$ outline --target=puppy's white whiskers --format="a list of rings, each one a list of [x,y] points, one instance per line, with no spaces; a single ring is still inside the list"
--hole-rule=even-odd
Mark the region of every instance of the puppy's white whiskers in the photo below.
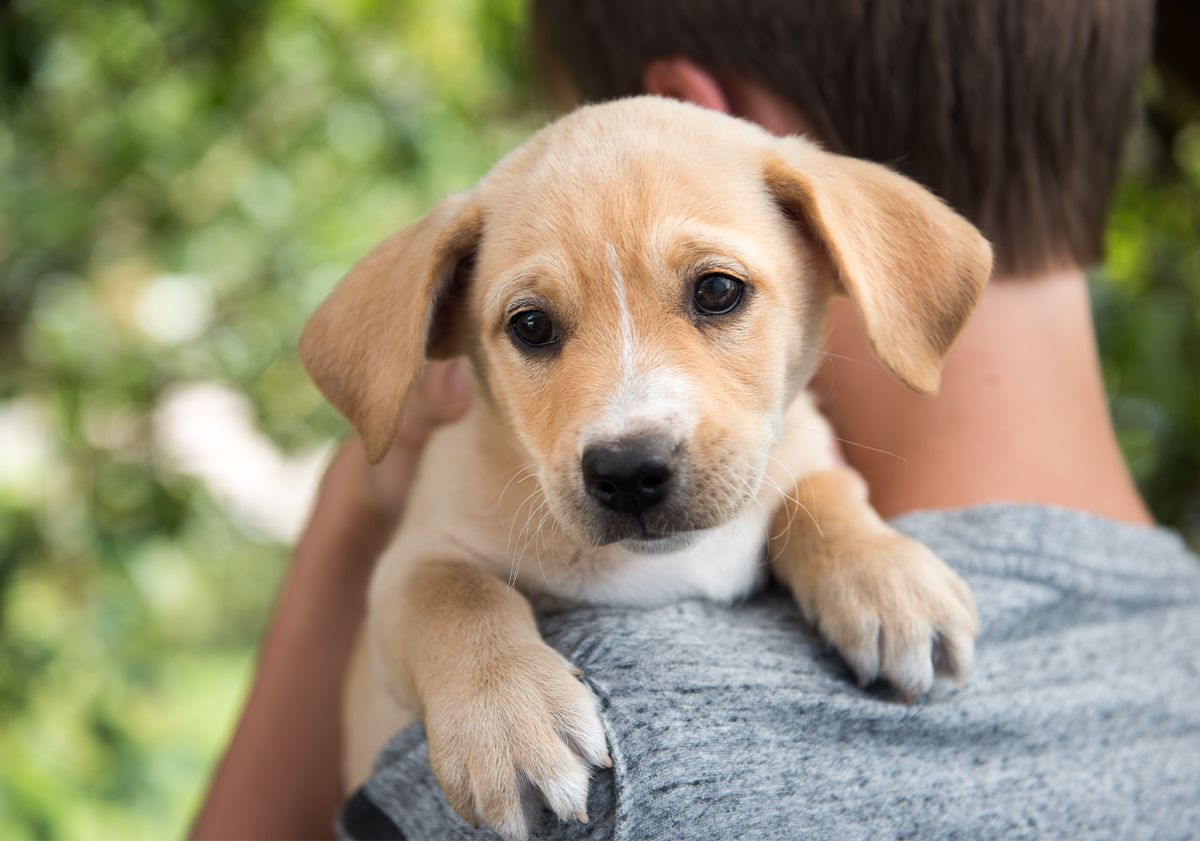
[[[516,559],[511,563],[510,589],[514,589],[519,572],[520,558],[515,556],[513,549],[513,532],[516,522],[520,515],[521,510],[535,498],[541,496],[544,502],[544,495],[540,484],[528,494],[518,507],[514,510],[506,543],[506,556]],[[526,520],[526,528],[535,508],[531,506],[529,515]],[[518,541],[522,538],[519,534]]]
[[[825,435],[841,443],[875,452],[895,458],[905,463],[909,462],[906,458],[894,452],[840,437],[826,430],[809,427],[797,424],[786,424],[788,427]]]
[[[795,474],[788,465],[773,456],[769,455],[770,459],[776,463],[788,473],[795,496],[781,488],[777,482],[768,475],[767,478],[784,499],[792,504],[793,509],[783,533],[788,534],[790,540],[790,531],[795,519],[798,509],[805,512],[823,539],[824,535],[820,525],[811,509],[802,502],[798,496],[800,489]]]
[[[537,506],[531,507],[522,530],[518,536],[518,541],[523,543],[521,550],[517,555],[514,564],[514,568],[518,571],[522,561],[533,537],[533,533],[529,533],[528,539],[526,535],[533,520],[541,511],[543,506],[547,505],[544,495],[541,495]]]
[[[506,553],[511,554],[513,547],[513,530],[523,508],[527,504],[537,495],[541,492],[541,487],[538,486],[526,496],[513,512],[510,522],[510,527],[506,544]]]
[[[819,534],[823,540],[825,536],[814,511],[807,505],[798,502],[811,519]],[[810,477],[806,476],[801,479],[801,483],[807,491],[807,497],[810,503],[814,503],[815,497],[811,490],[811,484]],[[797,487],[797,494],[800,494],[800,484]]]
[[[728,475],[718,474],[716,477],[725,491],[731,508],[735,506],[743,499],[744,494],[750,490],[749,482],[739,476],[735,475],[739,483],[735,485]]]
[[[837,371],[836,356],[833,356],[829,365],[830,375],[829,380],[824,390],[824,396],[827,396],[832,393],[836,385],[837,379]]]
[[[795,506],[788,523],[787,530],[789,534],[796,515],[796,509],[803,510],[813,524],[822,539],[825,537],[822,529],[813,511],[800,500],[798,496],[794,497],[786,495],[784,496]],[[796,493],[799,494],[800,490],[799,484],[796,487]],[[807,482],[809,478],[805,477],[801,482]]]
[[[797,478],[794,471],[785,462],[768,453],[768,458],[782,469],[787,475],[793,488],[796,486]],[[784,490],[776,483],[774,483],[776,488],[782,492]],[[767,477],[770,478],[768,472]],[[789,495],[785,493],[785,497]]]
[[[547,518],[551,517],[552,512],[546,503],[544,512],[535,529],[535,533],[539,542],[535,547],[536,558],[543,580],[550,584],[542,562],[541,551],[543,545],[542,536],[542,530]],[[557,587],[557,580],[552,586]]]
[[[769,543],[784,538],[784,543],[777,551],[781,553],[785,551],[790,542],[790,534],[799,510],[802,508],[807,512],[807,508],[791,497],[785,494],[785,498],[795,503],[789,506],[790,512],[787,521],[783,527],[778,533],[768,536]]]
[[[826,350],[821,350],[822,355],[835,359],[844,360],[867,367],[882,371],[886,371],[886,369],[876,361],[872,360],[866,360],[846,355],[834,353]]]
[[[514,482],[522,482],[532,477],[537,468],[536,464],[529,464],[518,469],[508,481],[502,489],[497,499],[497,506],[500,505],[505,494]]]

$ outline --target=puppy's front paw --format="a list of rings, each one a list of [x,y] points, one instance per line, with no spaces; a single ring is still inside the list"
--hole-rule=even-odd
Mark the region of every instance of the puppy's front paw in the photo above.
[[[425,707],[431,767],[452,806],[469,824],[485,823],[509,841],[519,841],[528,837],[532,788],[540,791],[550,809],[561,819],[587,821],[586,809],[590,766],[612,767],[594,695],[575,675],[579,673],[547,645],[523,646],[490,664],[478,666],[475,674],[451,681],[454,686]]]
[[[862,687],[879,678],[889,681],[908,703],[931,689],[935,673],[953,678],[960,686],[965,682],[973,661],[974,643],[979,631],[978,613],[970,589],[954,571],[922,544],[891,531],[827,561],[795,586],[797,600],[805,617],[851,666]]]

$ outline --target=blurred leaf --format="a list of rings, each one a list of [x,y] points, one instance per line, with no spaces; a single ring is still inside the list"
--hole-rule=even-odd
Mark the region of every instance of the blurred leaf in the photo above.
[[[519,1],[382,2],[74,2],[47,0],[5,6],[0,58],[0,430],[0,577],[0,837],[155,837],[182,834],[239,706],[259,632],[275,593],[288,548],[235,511],[223,492],[182,470],[162,447],[159,416],[170,386],[220,382],[252,399],[250,419],[277,460],[310,453],[345,428],[308,381],[293,351],[302,321],[354,261],[386,234],[419,216],[438,197],[472,182],[529,130]]]

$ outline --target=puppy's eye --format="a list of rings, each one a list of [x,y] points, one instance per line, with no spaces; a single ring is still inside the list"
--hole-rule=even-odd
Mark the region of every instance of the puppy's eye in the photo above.
[[[520,342],[529,347],[534,348],[544,347],[555,343],[558,339],[557,333],[553,321],[547,313],[539,310],[529,310],[517,314],[510,319],[509,326],[512,333]]]
[[[742,281],[725,274],[713,273],[702,276],[696,283],[694,294],[694,305],[699,312],[708,315],[719,315],[726,314],[734,310],[742,300],[744,285]]]

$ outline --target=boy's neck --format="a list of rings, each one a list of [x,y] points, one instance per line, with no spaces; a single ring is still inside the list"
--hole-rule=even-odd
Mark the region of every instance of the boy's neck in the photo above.
[[[924,397],[908,391],[889,375],[875,359],[848,300],[836,299],[830,313],[829,353],[812,386],[840,437],[846,440],[844,455],[867,478],[874,504],[885,517],[923,508],[947,508],[1001,501],[1037,503],[1085,510],[1131,523],[1152,523],[1118,448],[1100,370],[1086,280],[1082,269],[1071,268],[1038,276],[996,277],[949,354],[938,397]],[[676,96],[745,117],[778,134],[807,133],[807,120],[786,100],[754,82],[727,74],[720,76],[718,103],[700,101],[686,90],[651,91]]]
[[[1075,268],[1035,277],[995,278],[948,356],[939,396],[925,397],[909,392],[888,375],[874,359],[849,303],[839,298],[830,314],[829,354],[813,386],[845,446],[845,457],[867,478],[875,505],[886,517],[922,508],[941,508],[1006,501],[1046,504],[1084,510],[1127,522],[1146,524],[1153,522],[1135,488],[1116,441],[1101,376],[1085,275]]]

